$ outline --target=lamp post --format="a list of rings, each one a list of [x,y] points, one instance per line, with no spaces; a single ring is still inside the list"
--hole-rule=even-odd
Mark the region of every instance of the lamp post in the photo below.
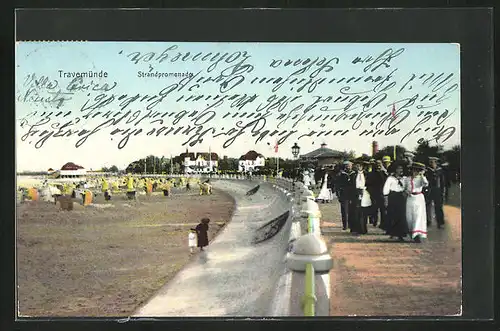
[[[292,154],[295,160],[296,158],[298,165],[299,167],[300,165],[300,161],[298,161],[299,159],[300,148],[297,143],[293,143],[295,144],[292,147]],[[296,180],[298,176],[298,170],[297,172],[294,176],[293,182],[295,183]]]

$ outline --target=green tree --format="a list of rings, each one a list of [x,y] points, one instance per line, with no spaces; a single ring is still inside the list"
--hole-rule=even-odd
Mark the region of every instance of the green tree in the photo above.
[[[415,150],[415,161],[423,163],[427,165],[429,157],[438,157],[443,154],[444,150],[442,145],[437,145],[431,146],[428,141],[424,141],[418,145]]]
[[[140,159],[142,160],[138,160],[134,161],[127,166],[126,168],[126,172],[135,174],[144,172],[144,159]]]
[[[111,166],[108,170],[110,172],[116,173],[120,171],[119,170],[117,166],[115,165]]]
[[[226,171],[230,169],[230,166],[229,161],[227,156],[223,156],[223,158],[219,160],[218,165],[220,167],[218,167],[220,171]]]
[[[378,151],[378,152],[372,157],[376,159],[380,159],[384,156],[390,156],[392,161],[394,158],[394,145],[390,146],[386,146]],[[400,145],[396,145],[396,159],[401,160],[404,158],[404,153],[408,151],[406,148]]]
[[[444,162],[448,162],[449,164],[449,170],[458,174],[459,178],[460,177],[461,169],[461,146],[459,145],[455,145],[450,149],[443,151],[442,155],[441,156],[441,161]]]
[[[355,158],[356,154],[357,153],[353,150],[349,150],[351,151],[343,150],[345,151],[341,152],[341,157],[346,160]]]
[[[180,163],[177,162],[173,164],[173,172],[174,174],[178,174],[182,172],[181,171],[182,167]]]

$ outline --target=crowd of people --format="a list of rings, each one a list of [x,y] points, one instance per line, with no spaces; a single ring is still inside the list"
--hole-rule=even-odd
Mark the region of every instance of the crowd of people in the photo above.
[[[345,161],[340,165],[334,166],[328,169],[324,169],[322,188],[318,198],[324,201],[330,200],[328,196],[335,192],[340,206],[343,232],[349,230],[352,234],[358,236],[368,233],[368,224],[381,229],[392,238],[404,241],[406,237],[417,243],[421,243],[427,236],[427,229],[435,215],[438,229],[442,229],[445,224],[443,209],[443,203],[447,200],[449,188],[451,183],[446,173],[438,163],[439,159],[435,157],[430,157],[427,165],[413,161],[414,155],[408,151],[404,160],[391,161],[390,156],[385,156],[380,160],[361,158]]]

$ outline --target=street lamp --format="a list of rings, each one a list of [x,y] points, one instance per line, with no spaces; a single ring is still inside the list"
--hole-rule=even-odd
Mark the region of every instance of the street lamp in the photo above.
[[[292,154],[294,158],[298,160],[298,157],[300,152],[300,148],[297,143],[293,143],[295,144],[292,147]],[[296,169],[294,177],[294,183],[297,179],[298,175],[298,170]],[[298,163],[298,167],[300,164],[300,161]]]
[[[295,159],[296,158],[297,158],[299,154],[300,150],[300,147],[296,144],[298,143],[294,143],[294,145],[292,147],[292,153]]]

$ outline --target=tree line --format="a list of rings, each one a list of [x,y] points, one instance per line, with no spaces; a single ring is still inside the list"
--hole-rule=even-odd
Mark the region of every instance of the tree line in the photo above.
[[[456,179],[459,180],[461,171],[461,146],[457,145],[453,146],[449,149],[444,149],[443,145],[431,145],[428,141],[424,141],[416,146],[415,150],[410,150],[400,145],[396,145],[396,159],[400,160],[404,159],[404,153],[408,151],[414,153],[415,155],[414,161],[423,163],[427,165],[429,157],[436,157],[440,158],[440,164],[448,163],[447,167],[449,171],[456,174]],[[392,160],[394,157],[394,145],[390,146],[386,146],[378,151],[373,157],[376,159],[380,159],[384,156],[390,156]]]
[[[442,145],[430,145],[428,141],[424,141],[413,150],[408,149],[400,145],[396,145],[396,159],[400,160],[404,159],[404,153],[408,151],[415,153],[415,161],[427,164],[429,157],[436,156],[440,158],[442,163],[447,162],[449,170],[460,176],[460,144],[445,150]],[[125,172],[137,174],[142,173],[171,174],[183,174],[183,161],[179,155],[171,158],[150,155],[132,162],[126,167]],[[299,168],[310,167],[315,168],[315,164],[302,160],[296,160],[279,158],[279,167],[285,177],[292,174],[296,175]],[[238,171],[239,167],[239,158],[235,158],[224,156],[218,159],[218,171],[225,173],[234,173]],[[277,161],[276,157],[267,157],[265,160],[265,166],[253,172],[254,174],[275,175],[277,167]],[[370,156],[365,154],[363,156],[367,158],[371,158],[380,159],[384,156],[390,156],[392,160],[394,157],[394,145],[390,146],[386,146],[378,151],[375,155]],[[338,158],[340,160],[354,159],[356,155],[355,151],[350,151],[344,150]],[[103,171],[117,172],[118,168],[114,166],[109,168],[103,167]]]

